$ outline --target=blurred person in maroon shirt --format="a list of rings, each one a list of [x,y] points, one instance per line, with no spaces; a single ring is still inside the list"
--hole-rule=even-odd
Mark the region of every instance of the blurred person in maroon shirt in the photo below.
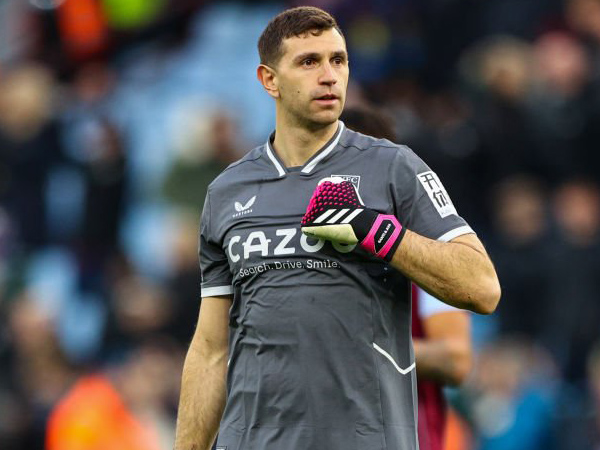
[[[427,293],[417,286],[413,284],[412,311],[412,329],[413,343],[417,365],[418,389],[418,427],[420,450],[442,450],[444,446],[447,421],[447,404],[442,390],[444,386],[458,386],[465,380],[471,369],[472,363],[471,327],[469,313],[446,304]]]

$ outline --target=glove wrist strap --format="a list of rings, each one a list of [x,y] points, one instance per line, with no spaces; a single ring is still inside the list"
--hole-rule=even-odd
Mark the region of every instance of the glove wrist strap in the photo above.
[[[370,253],[389,262],[392,258],[404,235],[406,230],[393,215],[378,214],[372,224],[366,236],[360,243],[361,247]]]

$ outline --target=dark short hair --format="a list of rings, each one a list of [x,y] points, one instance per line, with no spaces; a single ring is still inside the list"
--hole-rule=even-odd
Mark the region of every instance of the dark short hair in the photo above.
[[[338,31],[343,38],[343,34],[334,18],[328,13],[320,8],[307,6],[302,6],[283,11],[271,20],[261,35],[258,42],[258,48],[261,64],[270,65],[274,65],[278,63],[283,53],[283,41],[288,38],[295,36],[301,36],[311,33],[314,35],[320,35],[324,30],[334,29]]]

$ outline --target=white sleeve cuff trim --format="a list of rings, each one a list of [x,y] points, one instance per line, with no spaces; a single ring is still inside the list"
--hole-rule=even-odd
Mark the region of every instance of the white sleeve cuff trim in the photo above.
[[[202,298],[206,297],[224,295],[228,295],[233,294],[233,286],[229,285],[227,286],[205,287],[201,287],[201,296]]]
[[[436,239],[442,242],[448,242],[457,237],[466,234],[475,233],[471,227],[467,225],[462,226],[449,231]]]

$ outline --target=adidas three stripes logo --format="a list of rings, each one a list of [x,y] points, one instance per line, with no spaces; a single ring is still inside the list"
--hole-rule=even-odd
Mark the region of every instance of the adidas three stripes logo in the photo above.
[[[329,209],[324,212],[318,217],[314,220],[314,224],[322,223],[331,224],[347,224],[360,214],[364,209],[352,209],[347,208],[343,209],[337,209]]]

